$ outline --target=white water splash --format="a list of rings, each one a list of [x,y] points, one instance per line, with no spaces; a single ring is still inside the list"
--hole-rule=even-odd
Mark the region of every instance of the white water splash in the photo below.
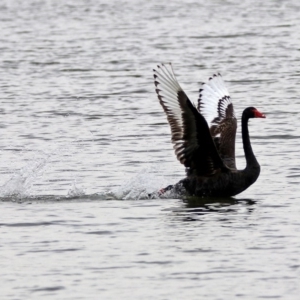
[[[65,145],[52,149],[47,153],[44,151],[34,151],[34,157],[23,167],[19,170],[14,173],[11,177],[4,185],[0,187],[0,197],[22,198],[26,198],[33,197],[32,192],[34,184],[39,178],[41,178],[46,170],[46,167],[50,168],[49,164],[53,159],[55,157],[60,157],[62,153],[66,152],[69,153],[71,144]]]
[[[42,175],[45,167],[49,159],[50,155],[44,153],[44,156],[39,158],[35,158],[22,168],[13,175],[0,189],[0,193],[1,197],[15,197],[19,198],[26,197],[31,197],[31,189],[35,180]]]
[[[86,194],[84,188],[80,187],[79,186],[76,179],[72,182],[72,185],[67,194],[67,197],[70,198],[74,198],[84,196]]]
[[[134,200],[154,198],[159,198],[157,191],[163,187],[167,186],[168,184],[165,178],[160,175],[159,167],[155,166],[150,166],[143,169],[133,177],[127,181],[121,186],[107,194],[115,197],[116,199],[125,200]]]

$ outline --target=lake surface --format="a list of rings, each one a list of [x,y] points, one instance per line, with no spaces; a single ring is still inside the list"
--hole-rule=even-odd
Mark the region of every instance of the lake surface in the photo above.
[[[1,188],[0,249],[1,299],[291,299],[299,299],[300,287],[300,187],[299,183],[300,173],[300,67],[300,4],[296,1],[193,1],[83,1],[26,1],[5,1],[0,6],[1,43],[0,76],[1,119],[0,124],[0,182]],[[154,92],[152,69],[160,62],[172,62],[177,78],[192,101],[197,102],[199,85],[217,71],[221,73],[229,89],[238,119],[245,107],[254,106],[266,114],[268,118],[251,120],[249,129],[253,148],[261,167],[261,175],[255,184],[238,196],[225,199],[147,199],[147,194],[180,180],[185,176],[184,169],[175,157],[170,140],[169,126]],[[239,122],[236,147],[238,168],[243,169],[245,165]]]

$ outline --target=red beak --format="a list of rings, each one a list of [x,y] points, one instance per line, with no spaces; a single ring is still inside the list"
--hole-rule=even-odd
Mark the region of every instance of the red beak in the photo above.
[[[266,118],[266,116],[264,114],[257,110],[255,110],[254,113],[255,117],[258,118]]]

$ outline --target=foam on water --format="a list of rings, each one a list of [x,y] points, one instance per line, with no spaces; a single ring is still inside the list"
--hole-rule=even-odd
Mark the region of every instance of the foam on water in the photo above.
[[[60,151],[57,149],[50,154],[44,154],[40,157],[35,157],[22,168],[13,174],[9,180],[0,188],[0,192],[1,198],[8,200],[21,200],[23,201],[36,199],[37,200],[62,200],[85,199],[94,200],[134,200],[168,198],[176,198],[176,195],[166,192],[163,196],[159,196],[157,192],[163,187],[167,186],[169,184],[168,180],[160,175],[160,165],[150,165],[142,169],[135,175],[121,185],[110,190],[92,194],[88,194],[77,178],[74,179],[66,195],[40,195],[38,196],[32,193],[32,188],[36,181],[42,177],[46,170],[46,166],[51,162],[52,157]]]

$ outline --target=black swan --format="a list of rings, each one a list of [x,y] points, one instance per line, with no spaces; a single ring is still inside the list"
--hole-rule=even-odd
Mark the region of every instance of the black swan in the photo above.
[[[248,129],[248,118],[266,118],[263,114],[253,107],[249,107],[244,110],[242,116],[242,134],[243,144],[246,160],[246,169],[237,171],[235,160],[235,140],[237,125],[233,106],[229,94],[220,74],[212,76],[207,83],[203,83],[200,90],[197,108],[193,105],[178,83],[170,63],[158,65],[154,73],[154,81],[159,101],[165,112],[171,128],[172,141],[177,158],[186,168],[186,178],[159,191],[159,195],[163,195],[167,190],[181,196],[186,195],[204,197],[208,196],[227,197],[237,195],[245,190],[256,181],[260,173],[260,166],[252,150]]]

